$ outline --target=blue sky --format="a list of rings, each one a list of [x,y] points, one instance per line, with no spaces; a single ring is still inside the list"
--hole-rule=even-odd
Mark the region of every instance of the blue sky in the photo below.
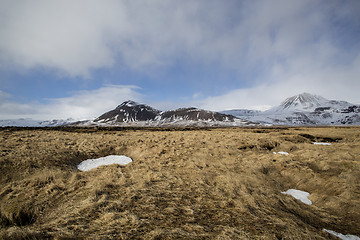
[[[330,99],[345,100],[354,103],[360,103],[360,5],[359,0],[223,0],[183,0],[123,1],[117,0],[97,1],[93,0],[55,1],[40,0],[26,1],[0,0],[0,104],[0,119],[21,118],[43,119],[64,118],[88,119],[95,117],[115,107],[129,98],[162,109],[190,106],[194,106],[211,110],[222,110],[239,108],[264,109],[277,105],[287,97],[304,92],[317,94]]]

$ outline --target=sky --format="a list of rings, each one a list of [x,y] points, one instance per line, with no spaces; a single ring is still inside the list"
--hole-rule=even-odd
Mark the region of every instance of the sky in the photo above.
[[[215,111],[246,108],[263,110],[278,105],[288,97],[305,92],[319,95],[329,99],[345,100],[360,105],[360,0],[354,0],[150,0],[108,0],[104,1],[90,0],[0,0],[0,119],[30,118],[35,119],[92,119],[130,99],[164,110],[192,106]]]

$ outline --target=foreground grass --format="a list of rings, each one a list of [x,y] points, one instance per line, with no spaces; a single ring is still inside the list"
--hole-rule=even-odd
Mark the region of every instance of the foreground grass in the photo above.
[[[324,228],[360,236],[360,127],[329,128],[263,128],[187,129],[183,131],[171,129],[131,129],[1,129],[0,134],[0,239],[332,239],[336,238],[321,230]],[[85,159],[105,156],[110,154],[127,155],[133,159],[132,163],[124,167],[115,165],[100,167],[87,172],[79,172],[75,166]],[[293,188],[310,192],[311,205],[306,205],[280,192]],[[311,143],[315,141],[332,142],[331,146],[319,146]],[[288,156],[272,153],[278,151],[289,152]]]

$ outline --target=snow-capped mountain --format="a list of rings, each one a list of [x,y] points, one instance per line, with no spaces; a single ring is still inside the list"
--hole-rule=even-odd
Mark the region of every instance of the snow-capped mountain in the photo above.
[[[248,121],[240,119],[231,115],[194,108],[180,108],[175,110],[165,111],[160,111],[144,104],[140,104],[130,100],[123,103],[114,109],[101,115],[101,116],[92,121],[80,122],[72,125],[91,126],[91,125],[110,126],[239,126],[251,124],[254,124]]]
[[[14,119],[4,120],[0,120],[0,127],[7,127],[11,126],[18,127],[52,127],[65,125],[74,122],[74,120],[73,119],[61,120],[44,120],[46,121],[29,119],[19,118],[21,119]]]
[[[267,113],[271,113],[271,112],[275,113],[294,112],[313,112],[319,108],[331,108],[336,109],[345,108],[354,105],[344,101],[329,100],[317,95],[313,95],[308,93],[303,93],[298,95],[294,96],[288,98],[284,101],[278,106],[268,110]]]
[[[356,125],[360,124],[360,106],[343,101],[329,100],[320,96],[307,93],[304,93],[288,98],[279,105],[264,112],[256,113],[253,115],[235,115],[235,116],[252,121],[263,123],[279,125]]]
[[[134,101],[128,100],[123,103],[112,110],[103,114],[94,120],[94,122],[99,123],[118,123],[123,122],[127,123],[141,121],[150,121],[155,119],[160,113],[160,111],[149,106],[144,104],[140,104]]]

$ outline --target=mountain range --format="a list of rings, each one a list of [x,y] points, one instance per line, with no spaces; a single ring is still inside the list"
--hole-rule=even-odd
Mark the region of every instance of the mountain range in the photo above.
[[[94,120],[85,122],[78,123],[81,125],[120,126],[241,126],[255,124],[247,120],[244,120],[232,115],[200,109],[192,107],[188,108],[180,108],[175,110],[161,111],[144,104],[140,104],[130,100],[124,102],[114,109],[103,114]]]
[[[250,126],[258,124],[275,125],[360,125],[360,105],[351,104],[345,101],[329,100],[320,96],[307,93],[304,93],[288,98],[279,105],[266,111],[262,111],[243,109],[236,109],[217,112],[209,111],[192,107],[187,108],[183,108],[167,111],[161,111],[145,104],[141,104],[130,100],[124,102],[112,110],[105,113],[93,120],[89,120],[77,122],[71,119],[65,120],[38,121],[30,119],[4,120],[0,120],[0,126],[26,126],[33,127],[60,126],[64,125],[69,126],[148,126],[152,127],[157,126],[196,126],[200,127],[211,126]]]
[[[329,100],[320,96],[307,93],[302,93],[288,98],[279,105],[263,112],[256,111],[236,110],[224,111],[221,113],[232,114],[236,116],[247,120],[265,124],[280,125],[360,125],[360,105],[356,105],[345,101]]]

